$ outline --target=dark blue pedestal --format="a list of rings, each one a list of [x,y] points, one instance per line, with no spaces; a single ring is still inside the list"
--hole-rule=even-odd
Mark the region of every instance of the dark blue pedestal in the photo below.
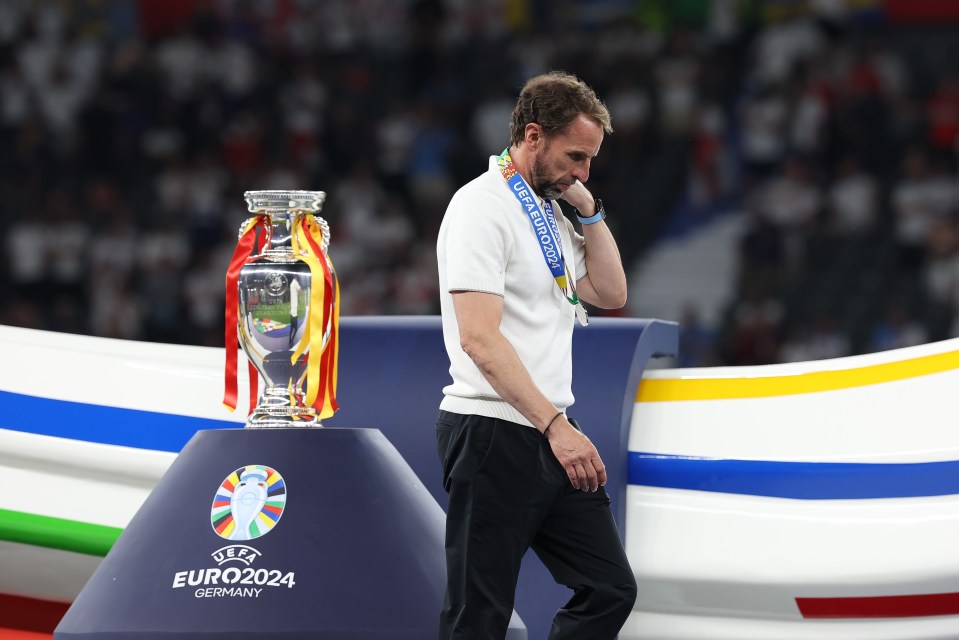
[[[434,640],[445,586],[444,513],[414,472],[378,429],[213,430],[198,432],[182,451],[63,618],[54,635],[56,640],[174,639],[179,638],[378,640]],[[526,640],[526,628],[514,613],[508,640]],[[253,527],[236,527],[233,517],[242,520],[257,512]],[[247,531],[252,539],[229,539],[222,537],[237,529]],[[257,497],[265,498],[266,508],[261,510]]]
[[[340,370],[338,397],[342,409],[326,423],[332,426],[356,427],[377,426],[392,442],[443,508],[448,500],[442,485],[442,470],[436,452],[435,425],[443,387],[450,384],[449,360],[444,347],[440,317],[344,318],[341,325]],[[612,512],[623,534],[624,530],[628,463],[628,439],[638,386],[649,358],[676,354],[678,339],[678,324],[659,320],[593,318],[588,327],[577,326],[573,335],[573,390],[576,400],[568,415],[578,419],[601,454],[606,465]],[[528,627],[530,638],[546,638],[557,609],[565,604],[573,592],[557,584],[532,551],[525,556],[516,592],[515,607]]]

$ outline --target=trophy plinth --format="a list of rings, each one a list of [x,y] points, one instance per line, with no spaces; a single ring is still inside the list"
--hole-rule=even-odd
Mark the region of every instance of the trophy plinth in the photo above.
[[[317,215],[325,199],[323,191],[247,191],[245,197],[249,211],[257,216],[246,221],[240,231],[240,242],[249,233],[257,235],[251,246],[257,250],[247,257],[237,275],[237,331],[239,344],[264,383],[265,388],[247,421],[247,428],[322,427],[316,399],[332,389],[330,378],[335,363],[321,353],[328,347],[335,329],[337,303],[334,272],[328,254],[330,235],[328,223]],[[322,388],[310,390],[310,384]]]

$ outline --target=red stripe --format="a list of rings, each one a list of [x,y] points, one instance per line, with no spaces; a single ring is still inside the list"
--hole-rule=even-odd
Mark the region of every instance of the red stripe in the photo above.
[[[237,379],[237,363],[239,343],[237,320],[239,299],[238,280],[240,271],[250,256],[257,242],[257,229],[263,226],[263,216],[257,216],[257,223],[252,227],[239,239],[226,274],[225,283],[225,334],[224,339],[226,355],[225,368],[225,386],[223,403],[232,409],[237,407],[238,384]]]
[[[883,0],[883,11],[888,21],[894,23],[921,23],[940,24],[959,20],[959,5],[952,0]]]
[[[46,634],[52,633],[69,607],[69,603],[56,602],[0,593],[0,627],[5,628],[0,633],[1,639],[6,629],[14,629],[19,631]]]
[[[335,413],[339,408],[335,397],[334,378],[334,374],[336,366],[338,331],[336,322],[331,322],[331,328],[330,337],[326,353],[324,353],[325,367],[328,375],[326,380],[327,390],[327,395],[330,400],[330,407]],[[329,298],[332,302],[328,307],[332,313],[335,313],[335,305],[339,303],[334,298],[336,292],[335,279],[336,277],[333,271],[325,266],[327,278],[327,287]]]
[[[38,633],[26,631],[21,631],[10,629],[0,627],[0,640],[53,640],[53,635],[44,633]]]
[[[896,618],[959,615],[959,593],[861,597],[826,598],[796,598],[797,604],[804,618]]]
[[[316,241],[311,232],[311,228],[307,227],[304,235],[314,255],[318,260],[324,272],[324,283],[311,283],[311,286],[323,286],[325,293],[324,299],[325,303],[321,311],[322,315],[321,324],[325,332],[333,305],[331,287],[332,278],[326,258],[321,247]],[[319,372],[319,380],[315,382],[318,388],[318,392],[313,406],[318,412],[322,411],[330,385],[327,380],[333,376],[328,365],[329,342],[326,351],[320,354],[321,362]],[[310,314],[318,313],[318,310],[310,308]],[[311,342],[316,338],[311,335]]]
[[[217,534],[222,534],[229,525],[233,520],[231,516],[222,522],[220,526],[216,528]]]

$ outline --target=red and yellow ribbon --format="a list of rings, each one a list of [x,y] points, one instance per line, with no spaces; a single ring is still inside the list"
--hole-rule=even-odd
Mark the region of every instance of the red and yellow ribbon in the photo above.
[[[241,230],[239,239],[226,274],[225,335],[226,360],[225,367],[225,387],[223,403],[230,411],[235,410],[238,402],[237,366],[238,362],[238,313],[239,309],[238,282],[240,270],[253,252],[259,253],[265,243],[268,230],[266,215],[257,215],[247,221]],[[257,385],[258,375],[252,363],[248,363],[250,375],[250,413],[255,406],[257,399]],[[263,232],[258,234],[258,229]]]
[[[295,364],[306,354],[307,361],[305,405],[316,409],[321,420],[331,416],[339,409],[336,399],[338,372],[338,360],[339,286],[333,266],[322,249],[322,229],[313,214],[302,214],[294,217],[291,237],[294,257],[307,263],[311,272],[311,288],[308,317],[302,340],[291,358],[291,364]],[[260,253],[266,241],[269,230],[269,216],[259,215],[250,219],[243,228],[227,272],[226,287],[225,343],[226,353],[224,405],[232,411],[237,405],[238,316],[239,312],[238,283],[240,271],[252,253]],[[250,413],[256,407],[258,373],[250,362]],[[298,398],[294,397],[292,379],[290,383],[291,406],[299,405]],[[329,340],[324,344],[324,335],[329,330]]]
[[[335,398],[338,374],[338,310],[339,288],[333,267],[321,248],[322,230],[312,213],[296,217],[293,230],[294,254],[309,265],[312,277],[310,300],[310,315],[304,336],[298,348],[290,358],[294,365],[309,346],[306,383],[307,391],[305,404],[317,409],[320,420],[332,416],[339,407]],[[329,341],[324,345],[324,337],[329,327]]]

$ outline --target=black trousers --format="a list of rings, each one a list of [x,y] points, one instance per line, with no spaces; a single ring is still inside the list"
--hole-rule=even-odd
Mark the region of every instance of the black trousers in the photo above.
[[[574,590],[571,599],[555,615],[549,640],[599,640],[615,638],[630,612],[636,598],[636,584],[610,511],[608,496],[602,487],[595,493],[575,490],[547,442],[537,430],[504,420],[440,411],[437,423],[437,444],[449,499],[446,534],[448,585],[440,622],[439,640],[500,640],[505,637],[513,606],[521,561],[527,549],[532,548],[558,582]]]

